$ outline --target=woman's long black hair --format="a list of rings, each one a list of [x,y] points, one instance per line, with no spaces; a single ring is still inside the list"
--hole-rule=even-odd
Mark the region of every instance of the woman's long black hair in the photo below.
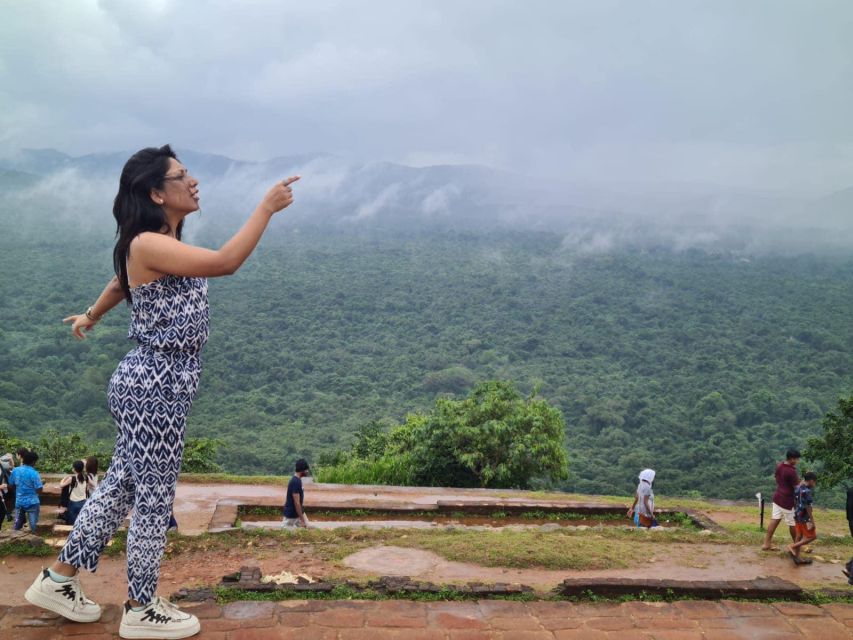
[[[151,189],[163,189],[164,179],[168,170],[170,158],[178,159],[176,155],[168,144],[158,148],[145,148],[134,154],[125,164],[121,174],[119,189],[114,202],[113,212],[117,225],[117,239],[113,253],[114,269],[126,299],[130,301],[131,297],[127,269],[127,260],[131,241],[139,234],[147,231],[162,232],[164,228],[171,230],[163,209],[150,198]],[[180,239],[183,226],[182,220],[175,231],[176,238]]]
[[[84,483],[86,479],[83,473],[85,466],[83,460],[76,460],[73,464],[73,469],[75,473],[77,482],[80,483]]]

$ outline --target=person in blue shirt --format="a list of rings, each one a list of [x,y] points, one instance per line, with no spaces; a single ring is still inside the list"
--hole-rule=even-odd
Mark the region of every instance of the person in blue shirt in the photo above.
[[[803,475],[803,480],[794,490],[795,504],[795,516],[797,541],[787,548],[795,564],[811,564],[810,560],[800,559],[801,548],[818,538],[813,515],[813,504],[814,500],[813,493],[817,480],[817,475],[813,472],[808,472]]]
[[[22,457],[22,465],[14,469],[9,479],[9,486],[16,486],[16,500],[15,504],[16,516],[14,528],[19,531],[23,526],[25,516],[28,521],[31,532],[35,533],[40,511],[40,504],[39,495],[42,491],[43,485],[40,476],[34,467],[38,459],[37,452],[27,450]]]
[[[309,466],[306,460],[300,459],[295,462],[295,474],[290,480],[288,484],[285,503],[283,513],[283,526],[287,528],[296,527],[308,527],[308,522],[303,510],[304,504],[304,493],[301,480],[309,471]]]

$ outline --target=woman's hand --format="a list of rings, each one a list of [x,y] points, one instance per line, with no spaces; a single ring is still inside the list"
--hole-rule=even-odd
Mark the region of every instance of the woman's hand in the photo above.
[[[85,314],[73,315],[63,319],[63,323],[72,322],[72,334],[79,339],[85,339],[86,336],[82,333],[84,331],[89,332],[99,320],[93,320],[87,317]]]
[[[632,517],[634,509],[632,508],[634,507],[629,507],[627,513],[627,517]]]
[[[271,215],[289,206],[293,201],[292,189],[289,185],[300,179],[300,176],[291,176],[273,186],[264,197],[260,206]]]

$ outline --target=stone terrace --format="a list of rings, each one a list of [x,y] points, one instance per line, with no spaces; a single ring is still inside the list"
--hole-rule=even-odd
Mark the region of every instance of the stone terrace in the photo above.
[[[290,638],[304,640],[472,640],[487,639],[510,640],[675,640],[802,639],[829,640],[853,638],[853,605],[830,604],[819,607],[801,603],[781,603],[682,601],[671,603],[598,603],[483,601],[477,602],[351,601],[293,601],[279,602],[237,602],[222,606],[207,602],[190,607],[202,621],[203,629],[197,640],[281,640]],[[52,640],[56,638],[84,638],[92,640],[110,640],[117,638],[120,610],[116,605],[107,606],[101,623],[76,625],[29,605],[11,608],[0,606],[0,637],[18,640]]]

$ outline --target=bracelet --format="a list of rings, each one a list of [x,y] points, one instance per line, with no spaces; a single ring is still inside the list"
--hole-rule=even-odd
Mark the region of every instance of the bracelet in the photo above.
[[[101,316],[95,317],[92,312],[94,308],[94,306],[89,306],[85,312],[85,316],[91,321],[96,322],[100,320]]]

